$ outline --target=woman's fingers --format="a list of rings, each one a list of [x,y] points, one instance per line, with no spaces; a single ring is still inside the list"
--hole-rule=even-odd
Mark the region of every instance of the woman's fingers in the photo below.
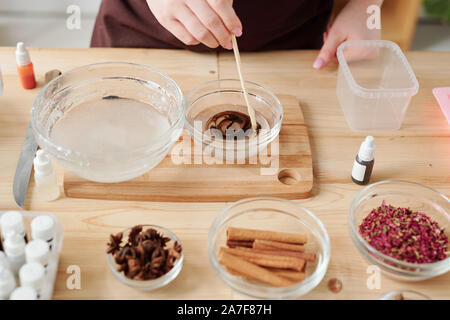
[[[197,17],[191,9],[184,5],[179,7],[175,13],[175,17],[179,20],[195,39],[203,43],[207,46],[211,48],[215,48],[219,46],[219,42],[215,38],[211,32],[207,29]]]
[[[231,38],[232,33],[239,37],[242,33],[242,25],[232,6],[232,0],[147,0],[148,6],[156,18],[162,25],[179,39],[186,44],[197,44],[200,42],[211,48],[216,48],[219,44],[228,49],[232,49]]]
[[[238,37],[242,35],[242,25],[240,20],[236,14],[232,6],[233,0],[207,0],[208,3],[215,12],[217,13],[227,29],[232,33]]]
[[[178,20],[173,19],[167,23],[163,26],[176,37],[185,44],[188,45],[197,45],[200,43]]]
[[[188,0],[187,5],[195,14],[204,26],[210,31],[221,46],[228,49],[232,49],[230,33],[225,26],[222,21],[216,13],[209,5],[205,0]]]
[[[331,31],[325,35],[324,39],[325,41],[313,65],[313,68],[318,69],[324,68],[329,62],[333,60],[336,54],[337,47],[346,39],[341,39],[338,33]]]

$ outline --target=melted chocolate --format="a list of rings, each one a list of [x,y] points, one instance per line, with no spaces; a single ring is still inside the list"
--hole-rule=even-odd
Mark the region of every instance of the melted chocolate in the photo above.
[[[206,130],[217,130],[221,133],[223,138],[225,138],[228,136],[234,136],[234,140],[242,137],[240,136],[248,136],[252,133],[252,129],[250,117],[243,113],[236,111],[224,111],[226,112],[221,112],[215,115],[209,119],[206,125]],[[257,133],[261,128],[260,123],[257,123]]]

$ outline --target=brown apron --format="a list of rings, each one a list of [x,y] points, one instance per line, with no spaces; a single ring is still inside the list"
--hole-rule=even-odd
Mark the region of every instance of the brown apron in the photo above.
[[[332,10],[333,0],[235,0],[233,6],[243,25],[243,34],[238,40],[241,51],[281,50],[286,49],[319,49],[323,42],[322,36],[325,31]],[[131,47],[154,48],[183,48],[195,51],[213,51],[224,50],[223,48],[211,49],[203,45],[189,46],[184,44],[163,27],[158,22],[148,7],[145,0],[103,0],[96,21],[91,42],[91,47]]]

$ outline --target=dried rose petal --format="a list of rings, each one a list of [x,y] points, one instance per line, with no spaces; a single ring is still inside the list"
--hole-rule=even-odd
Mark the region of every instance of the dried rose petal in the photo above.
[[[446,259],[446,253],[448,245],[448,238],[438,223],[434,221],[424,213],[415,212],[407,208],[395,207],[387,204],[383,201],[380,207],[373,209],[363,221],[359,227],[359,232],[366,241],[377,250],[384,254],[392,257],[396,259],[412,263],[430,263]]]

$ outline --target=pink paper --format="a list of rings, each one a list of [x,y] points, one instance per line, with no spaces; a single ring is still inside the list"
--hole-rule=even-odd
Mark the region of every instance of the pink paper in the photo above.
[[[433,93],[437,100],[449,124],[450,124],[450,87],[444,87],[440,88],[437,88],[433,89]]]

